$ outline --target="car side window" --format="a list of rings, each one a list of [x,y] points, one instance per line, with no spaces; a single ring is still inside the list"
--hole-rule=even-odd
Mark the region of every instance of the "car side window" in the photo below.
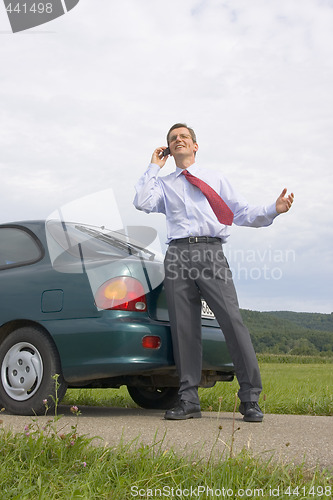
[[[33,233],[26,229],[21,227],[12,227],[9,226],[0,228],[0,270],[31,264],[40,260],[43,256],[43,247]]]

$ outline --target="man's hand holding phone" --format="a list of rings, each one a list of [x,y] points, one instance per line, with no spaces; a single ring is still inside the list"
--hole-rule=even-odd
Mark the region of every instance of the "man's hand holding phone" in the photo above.
[[[170,154],[170,152],[169,148],[164,146],[165,147],[160,147],[155,149],[152,155],[151,162],[152,163],[159,165],[161,169],[165,164]]]

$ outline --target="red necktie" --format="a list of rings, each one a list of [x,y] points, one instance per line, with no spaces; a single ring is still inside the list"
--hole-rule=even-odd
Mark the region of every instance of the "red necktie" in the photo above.
[[[218,193],[207,184],[205,182],[194,176],[186,170],[183,170],[182,174],[183,173],[188,181],[192,184],[199,188],[206,197],[211,206],[211,207],[220,223],[227,225],[232,225],[234,215],[233,213],[224,201],[218,194]]]

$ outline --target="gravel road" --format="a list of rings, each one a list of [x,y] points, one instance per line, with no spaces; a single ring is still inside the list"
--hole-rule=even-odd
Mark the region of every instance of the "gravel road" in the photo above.
[[[208,457],[212,452],[228,456],[234,431],[233,451],[237,452],[244,448],[251,450],[254,455],[266,458],[272,456],[283,463],[305,464],[310,468],[317,466],[333,470],[333,417],[319,416],[282,415],[266,414],[263,423],[245,423],[237,412],[234,419],[232,413],[202,412],[203,418],[183,421],[167,421],[163,419],[164,412],[155,410],[90,407],[80,407],[81,415],[76,417],[70,413],[70,407],[61,405],[58,413],[63,415],[60,426],[70,426],[77,422],[79,433],[91,436],[100,436],[100,440],[94,440],[96,444],[111,446],[117,445],[122,438],[125,442],[134,441],[133,445],[143,443],[150,445],[159,441],[162,449],[173,449],[181,453],[191,454],[196,453],[200,456]],[[1,418],[3,428],[22,433],[25,425],[31,422],[31,417],[13,416],[2,413]],[[51,417],[37,417],[41,424]]]

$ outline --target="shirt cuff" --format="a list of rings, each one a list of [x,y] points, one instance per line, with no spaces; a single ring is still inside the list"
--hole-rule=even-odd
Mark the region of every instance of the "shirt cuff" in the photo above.
[[[275,217],[279,215],[279,214],[276,210],[276,204],[274,201],[274,203],[268,206],[267,209],[267,214],[270,218],[274,219]]]

